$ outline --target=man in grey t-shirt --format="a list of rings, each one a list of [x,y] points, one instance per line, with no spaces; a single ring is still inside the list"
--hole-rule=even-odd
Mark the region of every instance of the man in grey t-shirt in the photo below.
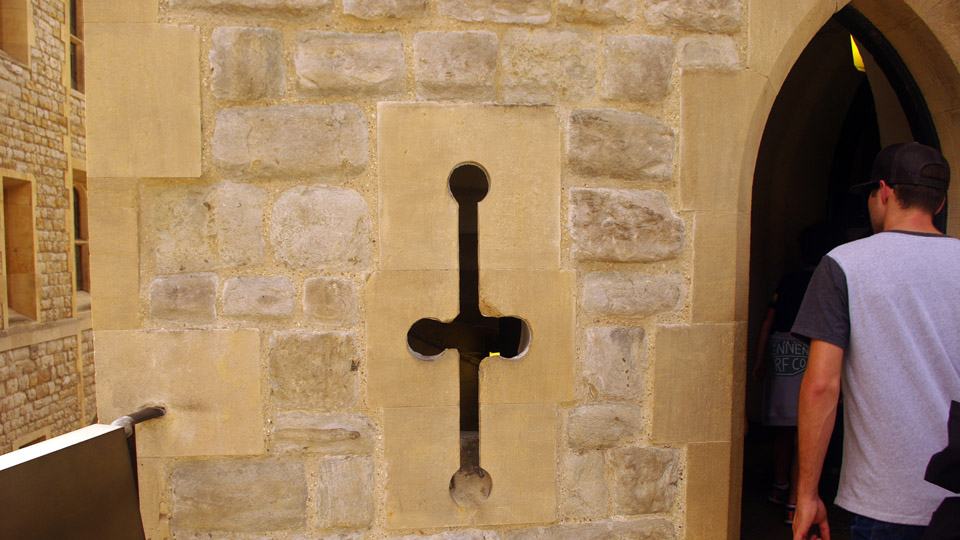
[[[825,505],[819,498],[818,483],[828,443],[836,417],[838,395],[843,385],[845,430],[843,464],[836,503],[854,514],[851,529],[852,539],[919,539],[934,510],[949,492],[922,480],[929,457],[947,445],[946,427],[951,399],[960,400],[960,240],[939,234],[932,219],[943,207],[949,180],[949,166],[938,150],[915,143],[888,146],[876,158],[870,182],[859,186],[869,191],[868,209],[876,235],[838,247],[828,254],[815,272],[792,332],[810,343],[810,355],[800,394],[799,415],[800,476],[794,540],[818,538],[809,531],[816,524],[824,540],[830,537]]]

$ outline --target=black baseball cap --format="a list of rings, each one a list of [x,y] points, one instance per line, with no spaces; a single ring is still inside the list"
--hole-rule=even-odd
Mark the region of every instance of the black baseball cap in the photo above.
[[[852,186],[849,190],[854,193],[867,194],[878,187],[881,179],[888,185],[920,185],[946,192],[949,185],[950,171],[948,162],[937,149],[915,142],[893,144],[886,147],[876,156],[873,165],[870,181]]]

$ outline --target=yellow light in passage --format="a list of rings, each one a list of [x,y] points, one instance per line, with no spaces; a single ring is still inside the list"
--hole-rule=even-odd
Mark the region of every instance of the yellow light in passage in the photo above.
[[[852,34],[850,38],[852,51],[854,67],[861,72],[865,72],[865,68],[862,56]]]

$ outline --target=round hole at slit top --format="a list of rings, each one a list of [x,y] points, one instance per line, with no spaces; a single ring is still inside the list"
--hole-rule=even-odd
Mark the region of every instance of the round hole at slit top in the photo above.
[[[489,189],[489,183],[487,173],[479,165],[472,163],[465,163],[455,167],[451,173],[448,182],[448,186],[451,193],[459,204],[476,204],[483,200],[487,194]]]

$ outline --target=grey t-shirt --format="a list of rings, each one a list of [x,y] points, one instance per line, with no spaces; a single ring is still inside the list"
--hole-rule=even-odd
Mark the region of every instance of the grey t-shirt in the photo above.
[[[950,492],[922,480],[929,457],[947,446],[946,426],[951,399],[960,400],[960,240],[944,236],[890,231],[838,247],[827,255],[814,274],[792,332],[799,337],[830,342],[844,349],[842,380],[845,430],[843,468],[836,503],[854,513],[888,522],[919,525],[927,525],[934,510]]]

